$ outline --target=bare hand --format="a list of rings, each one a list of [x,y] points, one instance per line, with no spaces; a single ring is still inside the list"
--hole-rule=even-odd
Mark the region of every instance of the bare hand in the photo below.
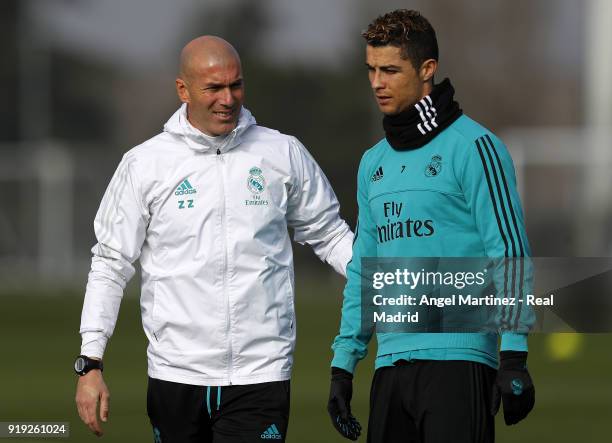
[[[76,402],[79,415],[83,422],[98,436],[103,435],[103,431],[97,417],[98,400],[100,402],[99,415],[102,422],[107,422],[109,414],[110,393],[103,379],[101,370],[93,369],[83,376],[79,377],[77,385]]]

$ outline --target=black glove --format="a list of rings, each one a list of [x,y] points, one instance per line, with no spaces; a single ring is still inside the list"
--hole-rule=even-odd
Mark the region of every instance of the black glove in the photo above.
[[[359,436],[361,432],[361,426],[354,416],[351,414],[350,403],[352,396],[352,383],[353,375],[343,369],[332,367],[330,393],[328,404],[328,412],[335,428],[345,438],[355,441]]]
[[[501,400],[503,402],[504,418],[506,425],[512,425],[517,423],[526,417],[533,408],[535,401],[535,391],[532,380],[527,369],[527,352],[511,351],[502,351],[500,354],[500,367],[493,387],[491,411],[492,415],[496,415],[499,409]]]

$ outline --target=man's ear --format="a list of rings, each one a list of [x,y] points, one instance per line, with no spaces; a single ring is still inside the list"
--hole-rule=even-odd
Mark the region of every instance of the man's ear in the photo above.
[[[438,65],[437,60],[433,59],[429,59],[424,61],[419,71],[419,76],[423,82],[427,82],[432,80],[436,72]]]
[[[178,95],[180,101],[184,103],[189,103],[190,101],[189,90],[188,92],[187,86],[184,80],[180,78],[176,78],[175,82],[176,84],[177,95]]]

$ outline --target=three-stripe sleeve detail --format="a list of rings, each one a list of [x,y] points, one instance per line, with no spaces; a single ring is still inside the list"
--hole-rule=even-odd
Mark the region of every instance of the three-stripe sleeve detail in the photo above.
[[[494,155],[499,169],[501,171],[500,175],[504,186],[505,194],[509,209],[512,220],[513,227],[516,233],[520,252],[518,256],[520,257],[524,257],[524,248],[522,238],[518,226],[517,222],[516,215],[512,202],[507,182],[499,156],[489,135],[485,135],[485,136],[492,149]]]
[[[489,169],[487,165],[483,154],[483,150],[481,146],[481,139],[476,140],[476,144],[483,166],[488,187],[496,218],[499,231],[505,246],[505,257],[508,257],[508,242],[501,223],[499,212],[497,206],[497,201],[494,195]]]
[[[515,300],[515,306],[517,306],[517,314],[514,320],[513,329],[517,328],[521,310],[521,305],[516,296],[522,294],[524,273],[524,247],[509,189],[508,184],[501,161],[494,144],[489,135],[478,138],[475,142],[484,170],[491,200],[500,234],[503,240],[505,249],[504,254],[504,298],[510,294]],[[501,313],[502,328],[507,328],[512,323],[513,311],[513,306],[508,306],[508,313],[506,314],[506,306],[502,306]],[[520,269],[517,283],[516,260],[509,257],[520,257]]]
[[[111,233],[112,221],[115,217],[111,215],[113,211],[116,213],[118,209],[118,201],[123,194],[128,181],[128,168],[127,164],[124,160],[118,169],[116,178],[107,190],[108,195],[105,204],[100,213],[100,223],[101,229],[99,243],[103,244],[108,243],[111,239]]]
[[[520,265],[519,278],[519,296],[522,296],[524,279],[524,262],[525,252],[522,237],[519,230],[515,211],[513,206],[511,203],[511,198],[507,182],[497,150],[494,149],[494,145],[489,135],[487,133],[485,136],[491,147],[493,147],[493,151],[498,167],[502,172],[501,176],[504,187],[506,198],[509,203],[509,209],[512,220],[512,224],[516,233],[519,249],[519,261]],[[517,303],[517,313],[515,317],[514,327],[515,331],[518,327],[522,307],[522,303]]]

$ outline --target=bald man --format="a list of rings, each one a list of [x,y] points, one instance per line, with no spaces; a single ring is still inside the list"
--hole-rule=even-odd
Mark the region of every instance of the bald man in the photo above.
[[[78,378],[76,401],[80,417],[96,435],[103,435],[98,416],[105,423],[109,415],[109,393],[102,376],[102,356],[115,325],[124,288],[135,272],[133,262],[140,260],[142,275],[141,304],[143,328],[150,344],[147,350],[149,379],[147,408],[156,442],[259,442],[263,440],[285,441],[289,411],[289,384],[295,340],[293,261],[288,226],[294,229],[294,241],[311,245],[315,253],[343,276],[351,254],[353,234],[339,215],[339,204],[325,176],[303,145],[295,138],[258,125],[244,105],[244,86],[240,59],[235,49],[220,37],[204,36],[189,42],[182,51],[176,87],[182,106],[167,122],[162,133],[125,153],[107,189],[93,224],[98,242],[94,248],[81,319],[82,350],[74,365]]]

